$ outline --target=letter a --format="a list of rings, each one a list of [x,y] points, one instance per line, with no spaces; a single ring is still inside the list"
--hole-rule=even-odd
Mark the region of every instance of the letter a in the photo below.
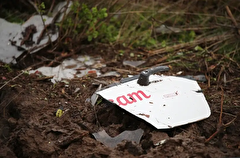
[[[121,105],[126,106],[128,104],[132,104],[133,102],[134,101],[130,101],[126,98],[127,97],[123,95],[116,98],[116,99],[120,106]],[[124,101],[124,102],[123,103],[123,101]]]

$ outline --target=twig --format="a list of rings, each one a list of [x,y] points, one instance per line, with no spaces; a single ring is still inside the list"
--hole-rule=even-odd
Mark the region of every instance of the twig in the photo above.
[[[236,116],[230,113],[226,112],[222,112],[224,114],[235,118]],[[215,112],[220,114],[221,112],[222,111],[215,111]],[[235,106],[234,105],[234,107],[235,107]]]
[[[218,130],[214,132],[209,138],[205,140],[205,143],[209,142],[210,140],[216,136],[219,132]]]
[[[222,117],[223,109],[224,95],[224,91],[222,87],[221,88],[221,104],[220,108],[221,106],[219,120],[219,124],[222,124]]]
[[[47,30],[47,28],[51,25],[49,24],[45,25],[44,26],[44,27],[39,36],[37,40],[37,43],[35,44],[39,44],[41,41],[44,35]]]
[[[198,26],[200,27],[185,28],[181,28],[182,31],[194,31],[207,30],[219,28],[221,26],[216,26],[218,25],[214,26],[206,27],[202,27]]]
[[[58,62],[65,58],[72,56],[77,52],[74,51],[64,56],[61,56],[61,55],[57,57],[47,65],[48,67],[52,66],[55,62]]]
[[[53,7],[55,3],[55,0],[52,0],[52,3],[50,8],[48,12],[49,15],[52,11]]]
[[[233,23],[237,28],[237,23],[234,17],[233,16],[231,11],[227,5],[226,8],[227,12]]]
[[[119,0],[115,0],[111,5],[110,3],[110,7],[107,9],[109,10],[115,6],[115,3],[116,5]],[[113,1],[108,1],[111,3]]]
[[[214,138],[221,130],[222,132],[223,127],[222,120],[222,112],[223,106],[224,96],[224,92],[221,86],[222,93],[221,94],[221,109],[218,123],[217,128],[217,130],[207,139],[206,139],[205,143],[209,142],[212,138]]]
[[[217,82],[219,83],[221,76],[225,68],[225,67],[226,66],[222,65],[220,70],[217,76]]]
[[[47,33],[47,30],[50,26],[53,31],[54,31],[54,25],[59,16],[61,12],[61,10],[59,10],[53,18],[51,23],[46,25],[45,23],[44,28],[45,29],[43,29],[38,38],[37,43],[38,45],[40,43],[45,33],[46,31]],[[51,43],[51,39],[50,38],[50,43]],[[49,34],[47,35],[50,37]],[[54,34],[53,32],[52,34]]]
[[[229,122],[225,124],[222,124],[226,127],[227,127],[235,121],[238,117],[237,115],[236,117]]]
[[[228,14],[236,28],[238,27],[238,25],[233,15],[232,14],[232,13],[229,7],[227,5],[226,8]],[[240,36],[240,29],[238,29],[237,32]]]
[[[218,44],[224,42],[220,40],[221,41],[218,41],[212,44],[211,45],[206,47],[205,49],[210,55],[211,53],[212,58],[215,59],[216,59],[216,56],[213,51],[209,51],[210,48],[216,46]]]
[[[65,9],[62,20],[60,26],[59,34],[60,32],[61,34],[63,27],[63,23],[65,19],[67,12],[66,14],[67,10],[68,6],[69,6],[70,0],[67,0],[66,8]],[[60,41],[60,37],[58,41],[59,43]]]
[[[41,62],[39,63],[33,64],[33,65],[26,68],[27,69],[22,70],[22,72],[10,80],[8,81],[0,87],[0,90],[12,81],[13,81],[19,77],[27,71],[29,71],[33,68],[43,63]]]
[[[118,41],[122,32],[123,28],[123,27],[125,24],[128,18],[129,14],[127,14],[126,17],[122,23],[122,24],[118,32],[118,33],[116,41]],[[123,7],[127,4],[129,3],[125,3],[122,7]]]
[[[111,68],[114,70],[120,72],[118,73],[123,73],[134,74],[138,74],[136,73],[138,72],[129,70],[117,68]]]
[[[217,129],[209,138],[205,140],[205,143],[209,142],[212,138],[213,138],[219,133],[223,132],[225,128],[226,128],[231,124],[238,118],[240,113],[233,119],[227,123],[225,125],[222,121],[223,108],[224,98],[224,91],[222,87],[221,88],[221,107],[220,112],[219,119],[217,127]]]
[[[10,80],[8,81],[0,87],[0,90],[12,81],[14,80],[20,76],[26,72],[24,71],[28,71],[32,68],[27,68],[26,70],[22,70],[22,72]]]
[[[43,24],[44,28],[46,28],[45,22],[43,18],[43,15],[42,14],[34,3],[30,0],[27,1],[33,6],[40,16]],[[47,34],[49,39],[50,43],[52,43],[51,38],[49,34]],[[43,29],[43,31],[44,31],[44,30]]]

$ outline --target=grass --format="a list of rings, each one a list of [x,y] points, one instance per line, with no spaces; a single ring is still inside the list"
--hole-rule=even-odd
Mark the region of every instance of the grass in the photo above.
[[[83,2],[78,0],[74,0],[74,4],[70,13],[65,18],[63,22],[58,24],[61,31],[61,38],[55,46],[59,47],[63,46],[69,50],[74,49],[79,43],[86,44],[93,44],[100,43],[109,44],[113,47],[118,45],[129,48],[142,48],[148,51],[148,57],[157,58],[167,57],[166,61],[170,62],[173,60],[181,60],[181,62],[175,62],[176,66],[182,66],[188,69],[195,68],[197,64],[201,69],[210,70],[211,66],[220,67],[220,65],[228,66],[233,65],[239,67],[240,56],[238,52],[239,50],[239,36],[237,28],[239,21],[239,10],[237,9],[240,4],[232,0],[226,1],[222,0],[204,1],[192,0],[194,1],[179,0],[170,2],[166,0],[160,2],[152,0],[148,1],[130,1],[126,0],[106,1],[89,1]],[[12,22],[22,23],[23,21],[19,15],[14,12],[4,10],[0,11],[6,15],[6,19]],[[45,3],[46,8],[50,8],[51,4],[49,2],[41,1]],[[184,55],[178,55],[181,50],[185,50]],[[219,64],[219,60],[223,61]]]

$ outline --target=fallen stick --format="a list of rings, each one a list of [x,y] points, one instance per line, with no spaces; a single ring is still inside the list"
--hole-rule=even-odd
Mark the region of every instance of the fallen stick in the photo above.
[[[209,138],[205,140],[205,143],[207,143],[213,138],[220,133],[223,133],[227,127],[233,123],[237,118],[239,118],[240,111],[237,115],[237,116],[227,123],[225,125],[222,120],[223,109],[224,99],[224,91],[222,87],[221,88],[221,100],[220,111],[219,120],[217,125],[217,129]]]

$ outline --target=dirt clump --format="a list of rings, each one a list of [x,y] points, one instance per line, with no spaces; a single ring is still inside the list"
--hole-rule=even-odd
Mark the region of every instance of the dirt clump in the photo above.
[[[212,115],[206,120],[166,130],[158,130],[149,124],[114,105],[104,102],[94,107],[90,104],[89,99],[97,88],[93,83],[95,76],[87,76],[80,79],[69,81],[69,83],[59,82],[54,84],[47,80],[42,81],[36,80],[37,76],[33,75],[23,74],[10,82],[0,90],[0,157],[62,157],[123,157],[163,157],[219,157],[240,156],[239,145],[240,140],[239,136],[240,128],[239,119],[228,125],[207,143],[205,142],[217,129],[217,123],[219,119],[220,103],[222,91],[217,85],[213,85],[209,89],[205,83],[199,83],[202,88],[211,108]],[[144,131],[142,138],[139,144],[124,140],[113,149],[106,146],[94,139],[92,133],[97,132],[103,129],[107,132],[109,136],[114,137],[126,130],[134,130],[142,128]],[[223,123],[227,123],[238,116],[239,109],[237,105],[239,102],[239,83],[235,80],[227,87],[223,87],[225,97],[227,100],[223,108],[224,111],[222,119]],[[0,81],[2,85],[19,74],[19,71],[15,70],[9,72],[1,65],[0,72],[1,76]],[[61,105],[64,111],[62,117],[56,117],[56,112]],[[107,77],[103,80],[116,81],[121,78]],[[74,93],[75,89],[80,87],[80,91]],[[117,68],[123,68],[120,63]],[[114,69],[110,65],[108,69]],[[128,74],[123,72],[123,76]],[[233,78],[237,76],[232,75]]]

